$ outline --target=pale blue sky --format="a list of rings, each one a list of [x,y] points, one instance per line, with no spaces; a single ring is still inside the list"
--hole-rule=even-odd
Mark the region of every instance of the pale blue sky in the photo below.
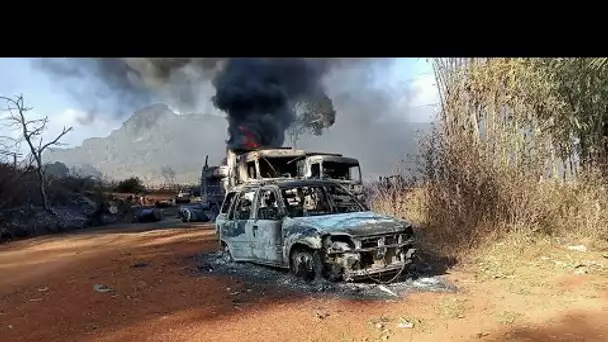
[[[0,58],[0,75],[4,76],[0,80],[0,95],[10,97],[23,94],[28,105],[34,107],[33,115],[40,117],[49,116],[51,122],[48,135],[57,134],[63,125],[72,125],[75,129],[64,141],[70,145],[78,145],[85,139],[92,136],[105,136],[120,126],[120,120],[116,119],[101,118],[93,123],[85,126],[79,124],[74,120],[84,115],[78,103],[72,99],[62,86],[53,83],[51,79],[41,72],[32,67],[30,59],[14,58]],[[377,74],[376,81],[378,86],[390,88],[413,87],[418,97],[417,106],[427,105],[421,102],[435,101],[431,90],[427,89],[432,82],[432,71],[431,67],[424,58],[396,59],[393,67]],[[414,121],[426,121],[426,118],[408,118]]]

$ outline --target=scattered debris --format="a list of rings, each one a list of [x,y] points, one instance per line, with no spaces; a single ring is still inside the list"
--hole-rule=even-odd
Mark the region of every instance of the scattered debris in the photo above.
[[[604,265],[595,261],[591,260],[585,260],[574,265],[573,268],[573,274],[578,275],[580,275],[590,273],[594,273],[600,271],[604,268]]]
[[[111,288],[103,284],[95,284],[93,287],[94,291],[98,292],[103,293],[113,292],[114,290]]]
[[[318,319],[322,320],[330,316],[331,315],[327,312],[323,311],[316,310],[318,311],[315,311],[315,315]]]
[[[383,291],[396,297],[399,297],[399,295],[398,295],[394,292],[387,288],[386,286],[382,285],[378,285],[378,289],[382,290]]]
[[[402,328],[410,329],[414,327],[414,323],[402,317],[400,317],[398,324],[397,322],[397,327]]]
[[[457,292],[457,287],[440,276],[422,272],[413,267],[410,273],[403,275],[393,283],[380,285],[373,282],[332,282],[325,280],[310,282],[294,276],[286,270],[277,269],[249,263],[239,263],[228,261],[220,250],[216,252],[203,252],[197,256],[198,266],[194,271],[194,275],[220,274],[239,278],[243,280],[248,292],[253,291],[254,286],[280,287],[305,293],[321,293],[334,294],[340,296],[376,299],[395,299],[408,292],[416,291],[431,292]],[[227,288],[227,292],[231,292],[231,288]]]
[[[576,265],[573,271],[573,274],[577,275],[581,275],[589,273],[588,272],[587,268],[583,265],[578,265],[577,267]]]
[[[586,252],[588,251],[586,247],[583,245],[572,245],[567,247],[569,250],[582,252]]]
[[[48,287],[45,286],[44,288],[38,288],[37,291],[40,292],[44,292],[48,291]]]

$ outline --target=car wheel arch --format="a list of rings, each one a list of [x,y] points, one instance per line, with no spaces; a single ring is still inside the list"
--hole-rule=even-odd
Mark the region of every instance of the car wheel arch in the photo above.
[[[306,249],[314,251],[321,251],[322,247],[323,236],[315,232],[314,234],[310,234],[304,235],[299,234],[295,236],[287,243],[285,256],[289,269],[291,266],[291,261],[292,255],[296,250],[301,249]]]

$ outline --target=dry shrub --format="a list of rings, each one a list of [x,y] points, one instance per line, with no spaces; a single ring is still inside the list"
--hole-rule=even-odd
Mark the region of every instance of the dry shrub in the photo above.
[[[556,236],[580,239],[585,238],[596,240],[608,238],[608,228],[606,224],[608,217],[608,197],[601,179],[592,174],[569,180],[539,177],[540,168],[518,168],[497,164],[481,151],[475,149],[469,144],[465,142],[438,147],[428,146],[427,155],[435,158],[433,171],[429,171],[429,177],[424,187],[423,204],[418,206],[424,227],[424,235],[427,244],[435,246],[446,254],[457,255],[467,254],[471,249],[513,234],[530,242],[548,236]]]
[[[68,175],[63,177],[47,175],[46,184],[46,193],[50,204],[62,213],[61,222],[69,225],[64,227],[46,219],[41,208],[42,201],[39,190],[39,181],[36,172],[31,169],[22,169],[9,164],[0,164],[0,242],[33,236],[41,234],[52,233],[65,229],[80,228],[72,224],[79,224],[78,215],[85,215],[89,208],[108,201],[103,196],[103,184],[98,180],[88,177]]]
[[[563,109],[562,103],[535,64],[523,59],[498,59],[478,63],[471,63],[445,71],[439,78],[442,85],[443,110],[439,124],[421,144],[420,170],[423,176],[417,184],[417,195],[413,201],[412,192],[399,187],[377,193],[372,206],[376,210],[412,219],[422,225],[421,234],[425,244],[451,256],[462,257],[469,255],[472,250],[499,239],[516,236],[520,240],[530,242],[550,236],[598,240],[608,238],[608,196],[605,182],[592,167],[568,175],[566,163],[556,157],[555,118],[551,114]],[[559,175],[558,167],[563,169]]]

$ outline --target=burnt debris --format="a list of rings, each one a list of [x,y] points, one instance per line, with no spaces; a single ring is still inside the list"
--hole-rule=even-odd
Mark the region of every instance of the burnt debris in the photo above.
[[[196,256],[197,268],[191,273],[195,276],[210,276],[223,275],[231,277],[243,282],[257,293],[263,293],[265,289],[294,291],[298,293],[328,295],[360,299],[395,299],[395,293],[401,298],[412,292],[457,292],[458,288],[441,275],[430,271],[416,268],[415,274],[401,275],[394,283],[382,285],[371,281],[347,282],[336,282],[321,280],[309,282],[299,277],[294,276],[286,271],[250,263],[239,263],[230,261],[222,251],[216,252],[202,252]],[[387,289],[394,294],[387,293]]]

